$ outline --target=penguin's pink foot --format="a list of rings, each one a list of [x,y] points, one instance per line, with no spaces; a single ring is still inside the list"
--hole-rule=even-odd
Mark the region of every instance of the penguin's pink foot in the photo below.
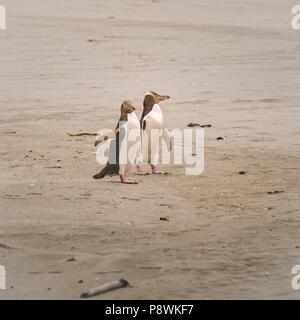
[[[122,184],[138,184],[138,183],[127,177],[123,175],[120,175],[120,179]]]
[[[149,175],[149,173],[144,172],[141,165],[137,165],[137,174],[141,176]]]
[[[151,165],[152,173],[152,174],[161,175],[166,175],[170,174],[168,172],[164,172],[160,171],[156,165]]]

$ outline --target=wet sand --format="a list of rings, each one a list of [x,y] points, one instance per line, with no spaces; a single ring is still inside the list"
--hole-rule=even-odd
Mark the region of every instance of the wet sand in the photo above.
[[[127,279],[133,286],[96,297],[96,299],[237,299],[252,298],[299,299],[300,293],[291,288],[292,267],[300,262],[299,176],[300,172],[299,111],[300,94],[299,47],[300,32],[290,30],[290,11],[294,1],[265,0],[255,3],[248,1],[198,1],[194,0],[112,1],[104,4],[95,0],[53,1],[2,1],[7,9],[7,30],[0,33],[0,169],[0,264],[7,269],[7,290],[0,290],[0,299],[78,299],[81,293],[92,287],[121,278]],[[131,186],[120,185],[118,177],[97,181],[91,178],[100,168],[96,161],[93,137],[70,138],[66,132],[92,131],[115,127],[122,99],[131,99],[138,107],[137,113],[141,116],[143,95],[149,90],[155,90],[173,98],[162,105],[167,128],[185,128],[189,121],[213,125],[205,130],[205,170],[201,176],[186,177],[184,165],[163,167],[172,175],[139,177],[131,173],[140,184]],[[169,221],[161,221],[160,217],[167,217]],[[220,135],[226,139],[216,140]]]

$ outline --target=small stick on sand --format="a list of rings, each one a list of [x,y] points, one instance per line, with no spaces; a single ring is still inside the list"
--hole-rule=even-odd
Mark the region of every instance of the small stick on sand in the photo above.
[[[87,298],[92,297],[96,295],[102,294],[106,292],[121,288],[126,287],[131,287],[131,286],[128,281],[124,279],[120,279],[120,280],[108,283],[98,287],[91,289],[90,290],[86,292],[81,294],[81,298]]]
[[[68,135],[72,137],[85,136],[97,136],[97,133],[79,133],[75,134],[67,133]]]
[[[191,128],[195,127],[208,128],[212,127],[212,125],[210,124],[206,124],[202,125],[198,123],[190,123],[186,126],[188,127],[192,127]]]

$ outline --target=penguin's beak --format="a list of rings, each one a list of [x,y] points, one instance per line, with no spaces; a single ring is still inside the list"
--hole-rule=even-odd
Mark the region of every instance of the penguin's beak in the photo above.
[[[166,95],[159,95],[158,97],[159,103],[161,101],[170,99],[170,96]]]

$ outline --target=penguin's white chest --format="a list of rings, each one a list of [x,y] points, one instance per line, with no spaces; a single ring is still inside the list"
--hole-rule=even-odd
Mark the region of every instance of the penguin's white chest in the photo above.
[[[128,118],[127,125],[128,129],[138,129],[140,128],[140,124],[139,120],[136,115],[135,112],[131,112],[133,113],[128,114]]]
[[[140,122],[135,113],[134,112],[127,115],[127,121],[124,127],[125,131],[120,139],[119,162],[120,165],[119,172],[120,175],[124,175],[131,169],[133,164],[135,163],[140,151]]]
[[[146,131],[147,129],[148,126],[148,129],[162,129],[163,127],[163,115],[161,110],[158,104],[155,104],[153,107],[152,111],[145,117],[145,120],[147,124]]]
[[[144,119],[145,130],[143,131],[142,140],[142,158],[144,163],[158,164],[159,159],[159,150],[160,142],[159,144],[160,137],[163,127],[163,115],[161,110],[158,104],[154,104],[152,111],[147,114]]]

